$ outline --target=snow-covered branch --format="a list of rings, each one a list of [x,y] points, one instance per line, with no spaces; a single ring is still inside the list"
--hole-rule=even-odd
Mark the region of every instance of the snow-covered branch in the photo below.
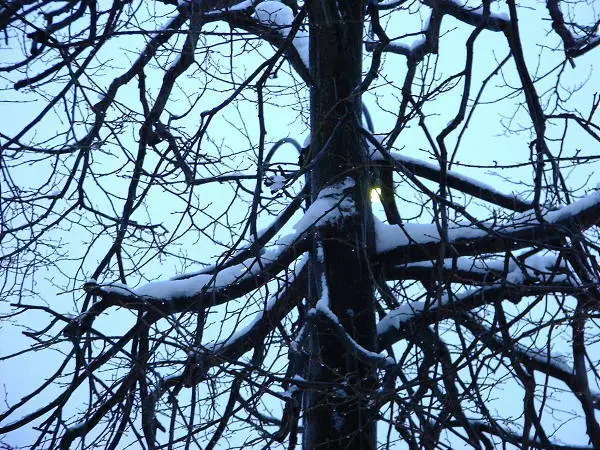
[[[379,348],[383,348],[411,335],[412,331],[418,328],[445,320],[455,318],[464,312],[482,306],[507,299],[515,303],[519,302],[523,297],[552,293],[565,293],[575,295],[582,293],[585,288],[571,286],[562,282],[549,283],[538,285],[515,284],[508,282],[499,282],[449,297],[445,294],[440,298],[432,298],[425,301],[408,302],[391,311],[378,323],[377,328],[379,343]]]
[[[524,212],[533,208],[531,203],[522,199],[516,194],[506,194],[499,191],[491,185],[482,182],[454,171],[447,171],[445,174],[447,185],[469,195],[508,209],[519,212]],[[391,166],[401,166],[402,171],[410,171],[415,175],[436,182],[440,182],[442,175],[440,166],[420,159],[410,157],[397,152],[389,152],[389,155],[392,160]],[[371,157],[373,161],[381,161],[384,165],[388,159],[378,150],[374,149]]]
[[[565,54],[569,58],[574,58],[582,55],[600,45],[600,36],[598,24],[588,27],[584,36],[578,36],[568,28],[574,25],[565,20],[560,4],[559,0],[547,0],[546,5],[552,21],[552,27],[562,40]]]
[[[348,352],[352,354],[360,361],[369,365],[386,369],[394,366],[395,362],[393,358],[384,355],[367,349],[354,340],[348,333],[340,322],[338,318],[324,302],[319,302],[316,308],[309,311],[312,315],[316,315],[319,319],[324,321],[331,330],[338,337],[340,342]]]
[[[249,259],[240,264],[227,267],[221,270],[216,270],[211,274],[200,274],[186,278],[152,282],[135,289],[119,283],[106,283],[100,284],[93,281],[87,283],[83,288],[89,293],[103,299],[86,312],[79,322],[88,323],[97,315],[110,306],[116,305],[133,309],[146,310],[165,315],[196,309],[200,307],[214,306],[242,296],[264,285],[289,266],[295,259],[307,249],[308,243],[306,236],[291,235],[280,240],[269,250],[257,257]]]
[[[307,189],[303,188],[297,195],[286,207],[269,226],[259,231],[256,240],[254,240],[246,247],[241,249],[231,256],[226,254],[223,262],[206,267],[198,271],[185,273],[177,275],[171,278],[173,280],[181,280],[204,274],[213,275],[220,270],[243,263],[246,260],[261,252],[272,238],[276,236],[300,208],[305,199]]]
[[[277,325],[281,323],[283,319],[298,303],[305,295],[308,269],[305,258],[297,264],[295,274],[288,279],[284,288],[267,301],[265,307],[251,322],[242,329],[238,330],[226,339],[205,346],[207,352],[213,353],[222,358],[232,360],[249,350],[252,346],[261,343],[263,338]]]
[[[533,212],[518,216],[509,222],[499,222],[456,223],[447,230],[449,245],[446,255],[454,257],[506,251],[529,247],[533,244],[542,246],[556,240],[584,230],[600,222],[600,192],[593,192],[584,198],[571,204],[555,210],[548,210],[543,213],[543,222],[540,223]],[[376,221],[377,249],[380,258],[388,265],[395,265],[426,260],[434,260],[438,257],[441,239],[437,226],[433,224],[417,224],[387,225]]]
[[[278,1],[270,0],[266,0],[257,4],[255,8],[255,16],[260,23],[278,32],[282,37],[287,38],[290,33],[295,19],[292,9],[288,6]],[[292,45],[302,61],[305,67],[309,68],[309,37],[308,32],[301,29],[298,29],[293,36]]]
[[[294,226],[295,232],[278,239],[268,250],[259,255],[233,265],[228,261],[219,267],[212,266],[204,270],[189,274],[180,275],[169,280],[151,282],[136,288],[119,283],[101,283],[91,280],[83,286],[86,292],[102,299],[84,313],[67,328],[67,334],[73,334],[76,329],[84,329],[90,326],[95,317],[108,308],[115,305],[165,315],[211,306],[215,306],[240,297],[266,284],[292,263],[298,256],[306,251],[310,242],[310,230],[336,228],[342,219],[356,214],[354,203],[347,192],[355,183],[350,177],[339,182],[325,187]],[[266,236],[273,234],[271,230],[266,232]],[[276,221],[276,226],[281,225]]]
[[[164,380],[165,385],[171,386],[180,385],[189,387],[203,380],[207,370],[226,361],[233,362],[253,348],[262,344],[264,338],[278,326],[289,312],[298,304],[305,294],[305,286],[307,282],[307,265],[302,261],[294,274],[283,289],[268,300],[265,307],[254,319],[251,323],[224,340],[212,344],[208,344],[189,355],[187,364],[180,374]]]
[[[467,284],[476,284],[496,282],[501,279],[526,279],[531,282],[562,281],[567,277],[569,270],[565,261],[559,254],[554,252],[547,254],[536,254],[532,255],[526,254],[522,256],[515,255],[507,260],[498,256],[481,257],[468,256],[444,259],[441,269],[435,261],[422,261],[400,265],[385,267],[386,280],[401,280],[414,279],[424,281],[430,280],[441,275],[445,281]]]

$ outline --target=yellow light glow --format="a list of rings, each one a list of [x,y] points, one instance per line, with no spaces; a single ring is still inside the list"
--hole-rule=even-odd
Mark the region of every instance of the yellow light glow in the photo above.
[[[379,187],[374,187],[376,188],[372,188],[370,192],[370,198],[372,203],[380,203],[381,201],[381,188]]]

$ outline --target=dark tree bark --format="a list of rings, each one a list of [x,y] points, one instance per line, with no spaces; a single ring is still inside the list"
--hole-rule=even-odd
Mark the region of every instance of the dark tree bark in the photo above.
[[[344,219],[336,232],[326,236],[320,235],[311,256],[311,300],[315,306],[319,301],[326,303],[348,333],[357,343],[372,351],[376,346],[376,332],[374,316],[373,279],[369,265],[369,257],[373,249],[373,225],[368,196],[368,169],[365,145],[360,133],[361,115],[361,97],[358,89],[361,79],[361,52],[364,6],[361,0],[346,0],[339,2],[329,0],[309,3],[311,76],[315,85],[311,88],[311,139],[312,159],[315,163],[311,185],[313,201],[323,187],[345,181],[353,186],[347,191],[355,206],[355,211]],[[305,449],[323,448],[370,449],[376,447],[376,430],[374,412],[369,410],[367,393],[372,391],[376,381],[375,369],[359,361],[351,351],[345,350],[327,321],[317,317],[315,330],[311,341],[310,380],[325,383],[325,387],[309,392],[305,397],[305,429],[303,445]]]

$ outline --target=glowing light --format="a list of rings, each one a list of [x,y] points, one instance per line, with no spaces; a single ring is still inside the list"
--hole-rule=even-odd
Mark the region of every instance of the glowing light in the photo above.
[[[381,188],[379,187],[374,187],[376,188],[372,188],[370,192],[370,198],[372,203],[380,203],[381,201]]]

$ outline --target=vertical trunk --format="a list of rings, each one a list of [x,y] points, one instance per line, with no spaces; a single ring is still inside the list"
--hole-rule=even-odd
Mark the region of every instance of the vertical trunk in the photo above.
[[[369,267],[369,255],[373,246],[373,225],[368,192],[368,167],[364,142],[358,130],[361,125],[361,98],[355,91],[361,80],[362,38],[364,7],[362,0],[320,0],[308,2],[310,26],[310,68],[314,85],[311,92],[311,155],[317,162],[310,178],[313,199],[324,186],[351,178],[355,185],[347,191],[356,206],[356,213],[345,217],[334,236],[318,235],[312,257],[311,272],[311,299],[315,304],[327,289],[329,306],[349,334],[365,348],[374,349],[376,344],[376,333],[373,302],[373,281]],[[359,362],[351,351],[346,351],[339,340],[323,321],[317,318],[311,338],[311,356],[308,370],[310,380],[320,382],[322,388],[308,392],[304,399],[304,449],[374,449],[376,445],[376,431],[375,412],[368,408],[368,394],[373,392],[376,382],[376,375],[373,369]]]

